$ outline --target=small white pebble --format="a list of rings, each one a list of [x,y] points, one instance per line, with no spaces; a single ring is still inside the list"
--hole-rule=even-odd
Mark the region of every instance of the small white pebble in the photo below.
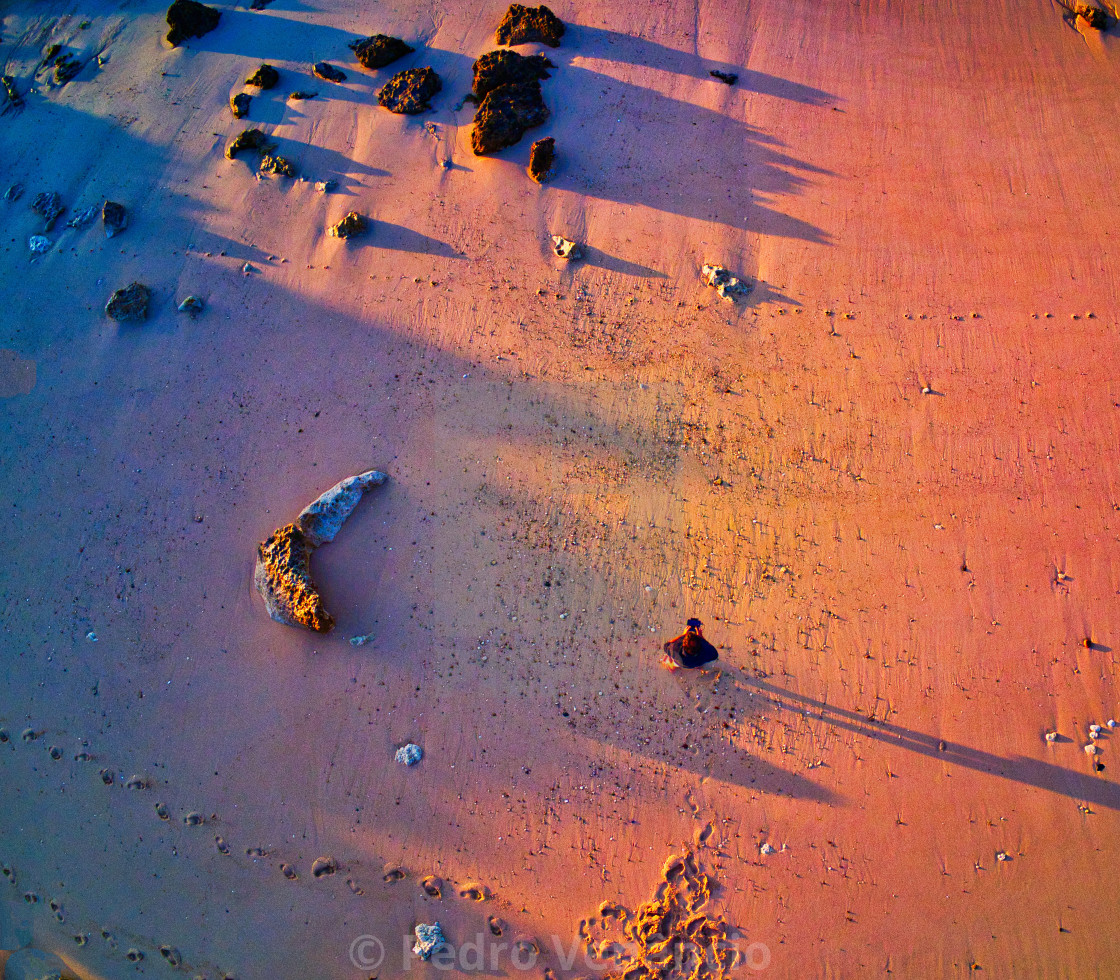
[[[1102,726],[1098,724],[1091,724],[1089,727],[1090,732],[1097,733],[1099,734],[1102,730]]]
[[[1050,731],[1045,733],[1045,740],[1051,743],[1056,742],[1058,738],[1058,733],[1054,731]]]
[[[1004,862],[1010,860],[1010,856],[1004,851],[1000,851],[996,853],[996,859],[1000,862]]]
[[[1111,729],[1116,727],[1117,723],[1115,719],[1109,719],[1106,723],[1107,727]]]
[[[767,842],[762,844],[760,848],[760,852],[765,855],[767,855],[775,853],[775,849],[772,845]]]
[[[86,635],[86,640],[92,642],[96,642],[98,638],[94,631],[89,631]]]
[[[1084,746],[1084,751],[1089,755],[1094,756],[1100,754],[1101,750],[1095,743],[1091,742]]]

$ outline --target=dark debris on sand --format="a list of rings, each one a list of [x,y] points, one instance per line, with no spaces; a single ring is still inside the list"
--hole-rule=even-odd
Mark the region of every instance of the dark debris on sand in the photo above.
[[[512,3],[496,31],[496,40],[498,44],[513,45],[536,42],[540,42],[553,47],[558,47],[565,30],[563,22],[545,5],[534,8]]]
[[[111,238],[125,229],[127,222],[127,214],[125,206],[107,199],[102,206],[102,219],[107,239]]]
[[[139,322],[147,318],[151,294],[149,288],[139,282],[134,281],[129,286],[116,290],[109,299],[105,309],[106,314],[111,318],[119,322]]]
[[[408,69],[394,75],[378,93],[378,103],[392,112],[402,114],[418,114],[430,108],[430,99],[442,89],[442,82],[438,74],[430,67]]]
[[[18,108],[23,105],[23,101],[17,90],[14,76],[6,75],[0,76],[0,86],[2,86],[6,99],[5,112],[9,108]]]
[[[64,209],[59,194],[55,192],[39,192],[31,203],[32,210],[41,215],[44,220],[44,231],[49,232],[53,227],[55,222]]]
[[[186,39],[203,36],[216,28],[222,14],[217,10],[195,0],[174,0],[166,13],[166,20],[170,28],[166,38],[171,47],[176,47]]]
[[[407,54],[412,53],[415,49],[401,39],[381,34],[377,34],[366,38],[357,40],[349,44],[350,49],[354,52],[357,60],[366,70],[377,70],[390,64]]]
[[[260,88],[262,90],[267,90],[276,86],[279,80],[279,73],[276,68],[268,64],[261,64],[254,73],[247,78],[245,84]]]
[[[726,72],[716,69],[709,71],[710,76],[730,86],[734,85],[738,79],[738,75],[734,73]]]

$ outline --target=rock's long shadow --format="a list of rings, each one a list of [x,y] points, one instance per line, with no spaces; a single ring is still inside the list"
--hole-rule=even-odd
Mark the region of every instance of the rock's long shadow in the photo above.
[[[1022,756],[1005,757],[880,720],[778,687],[761,680],[743,679],[743,685],[752,687],[796,708],[800,712],[809,709],[820,713],[822,719],[832,726],[952,764],[1064,795],[1072,799],[1114,810],[1120,810],[1120,787],[1101,777],[1075,771],[1056,764]]]
[[[448,243],[421,233],[401,225],[376,219],[373,226],[373,237],[369,243],[379,248],[437,256],[454,259],[465,259],[466,255],[456,249]]]

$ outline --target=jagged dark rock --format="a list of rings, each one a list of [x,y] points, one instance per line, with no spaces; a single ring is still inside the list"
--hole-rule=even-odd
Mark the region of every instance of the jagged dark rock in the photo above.
[[[111,318],[119,322],[139,322],[147,318],[151,294],[149,288],[142,284],[134,281],[129,286],[116,290],[109,299],[105,309],[106,314]]]
[[[271,146],[266,136],[261,130],[253,128],[244,130],[227,146],[225,154],[228,159],[234,159],[238,153],[244,150],[250,150],[266,152]]]
[[[545,55],[524,56],[512,51],[501,49],[489,52],[475,61],[473,66],[474,78],[472,90],[474,96],[479,100],[503,85],[550,78],[549,70],[556,67]]]
[[[295,177],[297,173],[295,166],[288,159],[281,156],[265,154],[262,158],[259,168],[260,172],[275,175],[287,177]]]
[[[248,114],[252,98],[248,93],[242,92],[231,96],[230,101],[230,108],[232,113],[235,118],[243,118]]]
[[[534,142],[531,147],[528,171],[530,178],[539,183],[543,183],[551,177],[555,156],[555,140],[552,136]]]
[[[63,85],[75,77],[82,70],[83,64],[72,54],[68,52],[60,55],[55,59],[53,69],[53,80],[56,85]]]
[[[340,83],[346,81],[346,76],[343,71],[324,61],[313,64],[312,68],[313,74],[321,79],[336,83]]]
[[[372,470],[341,481],[306,507],[293,522],[279,528],[258,546],[254,583],[264,602],[271,618],[279,622],[307,628],[317,632],[327,632],[334,627],[334,618],[326,611],[310,572],[310,557],[316,548],[333,540],[366,491],[385,482],[386,474]]]
[[[534,42],[540,42],[557,48],[565,31],[565,24],[545,5],[534,8],[512,3],[496,31],[496,39],[498,44],[515,45]]]
[[[201,37],[217,27],[221,15],[219,11],[195,0],[174,0],[166,13],[166,20],[170,28],[166,38],[171,47],[175,47],[188,38]]]
[[[6,75],[0,76],[0,84],[3,88],[6,97],[7,103],[6,107],[19,107],[23,105],[23,101],[17,90],[14,76]]]
[[[549,117],[550,113],[543,101],[539,80],[505,85],[487,94],[476,112],[471,138],[472,149],[476,155],[485,155],[517,143],[527,129],[543,124]]]
[[[64,210],[58,192],[41,192],[32,200],[31,209],[44,217],[44,231],[50,231],[58,217]]]
[[[734,73],[726,72],[714,69],[709,72],[710,76],[730,86],[735,84],[738,79],[738,75]]]
[[[261,64],[254,73],[247,78],[245,84],[260,88],[262,90],[270,89],[276,86],[279,80],[279,73],[276,68],[268,64]]]
[[[367,230],[368,222],[364,216],[351,210],[338,222],[329,228],[328,233],[333,237],[348,239],[362,234]]]
[[[430,108],[430,99],[442,89],[442,82],[438,74],[430,67],[408,69],[394,75],[378,93],[378,103],[390,111],[401,114],[417,114]]]
[[[125,229],[127,222],[127,213],[124,205],[112,201],[106,200],[102,208],[102,218],[107,238],[111,238]]]
[[[1089,27],[1101,31],[1105,30],[1108,25],[1108,16],[1105,10],[1097,6],[1086,4],[1080,4],[1075,7],[1075,16],[1083,19]]]
[[[308,100],[316,97],[318,93],[300,90],[290,92],[289,97],[290,100]]]
[[[390,64],[407,54],[412,53],[415,49],[401,39],[381,34],[377,34],[363,39],[356,40],[349,45],[359,63],[368,70],[377,70]]]

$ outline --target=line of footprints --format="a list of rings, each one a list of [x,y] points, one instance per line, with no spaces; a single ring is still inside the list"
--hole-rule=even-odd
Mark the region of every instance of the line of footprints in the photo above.
[[[315,879],[331,876],[340,871],[340,864],[332,857],[318,857],[311,863],[310,874]],[[494,898],[490,887],[469,881],[458,890],[459,897],[479,902]],[[425,895],[436,900],[442,899],[446,883],[436,875],[428,875],[420,879],[419,884]],[[187,969],[181,952],[174,946],[162,944],[157,947],[161,957],[172,967]],[[180,819],[187,827],[198,827],[218,820],[214,813],[208,818],[198,811],[192,810],[183,813]],[[139,963],[146,958],[142,940],[134,936],[124,955],[130,962]],[[410,873],[397,865],[387,865],[381,878],[387,884],[392,884],[407,878]],[[126,790],[141,791],[152,788],[152,782],[142,775],[134,775],[121,783]],[[66,922],[66,912],[61,901],[52,897],[46,904],[55,919],[60,923]],[[13,888],[19,888],[19,883],[15,869],[8,862],[0,862],[0,872]],[[99,935],[111,951],[120,948],[118,937],[109,928],[100,928]],[[298,880],[301,876],[292,863],[281,861],[277,868],[286,880]],[[106,767],[99,770],[100,781],[107,787],[117,785],[118,777],[114,770]],[[501,936],[507,927],[505,921],[492,914],[488,920],[489,930],[496,936]],[[25,743],[36,742],[45,733],[29,727],[20,732],[19,741]],[[72,757],[76,763],[91,763],[97,761],[83,740],[83,748]],[[245,847],[245,856],[254,860],[270,857],[270,851],[258,846]],[[232,848],[222,835],[215,834],[214,843],[219,854],[232,855]],[[153,809],[160,820],[171,821],[171,811],[164,802],[156,802]],[[53,761],[61,761],[66,753],[56,745],[50,745],[46,753]],[[27,890],[21,897],[30,905],[39,905],[42,901],[35,890]],[[90,931],[73,933],[73,941],[80,946],[86,945],[91,939]],[[8,729],[0,727],[0,745],[10,744],[15,747],[16,743]],[[365,892],[353,877],[346,877],[346,884],[355,895],[361,896]],[[535,941],[522,939],[517,945],[531,945],[539,950]],[[221,972],[221,980],[235,980],[232,974]],[[198,974],[194,980],[206,980],[205,974]]]

